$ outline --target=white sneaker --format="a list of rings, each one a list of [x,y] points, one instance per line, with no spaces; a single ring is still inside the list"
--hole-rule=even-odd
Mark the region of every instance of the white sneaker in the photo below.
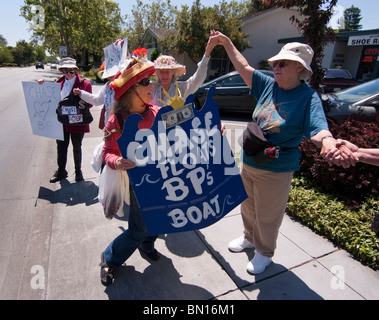
[[[244,235],[242,235],[242,236],[230,242],[228,246],[228,249],[233,252],[241,252],[246,249],[253,248],[254,248],[254,245],[246,239]]]
[[[262,255],[256,251],[254,256],[252,260],[248,263],[247,268],[246,268],[249,273],[255,274],[259,274],[263,272],[266,268],[272,261],[272,259],[268,257]]]

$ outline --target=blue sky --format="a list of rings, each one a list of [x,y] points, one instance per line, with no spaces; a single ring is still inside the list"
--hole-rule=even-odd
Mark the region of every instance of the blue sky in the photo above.
[[[23,17],[20,17],[20,7],[24,4],[24,0],[14,0],[10,1],[1,1],[0,12],[0,34],[4,36],[10,46],[15,46],[17,41],[22,40],[30,41],[30,34],[28,31],[28,25]],[[379,20],[377,17],[377,13],[379,10],[379,0],[363,0],[359,1],[349,0],[339,0],[338,5],[344,8],[349,8],[353,5],[361,9],[361,14],[362,18],[361,23],[364,26],[362,30],[375,29],[379,28]],[[119,3],[123,15],[129,13],[136,1],[122,1],[112,0]],[[211,6],[219,3],[221,0],[201,0],[202,5]],[[193,3],[186,0],[172,0],[172,4],[176,5],[180,8],[182,4]]]

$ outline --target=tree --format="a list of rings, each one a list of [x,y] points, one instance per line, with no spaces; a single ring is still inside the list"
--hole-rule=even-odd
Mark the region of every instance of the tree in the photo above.
[[[352,7],[345,10],[344,13],[344,22],[345,26],[344,31],[356,31],[361,29],[362,25],[359,24],[361,19],[362,19],[361,15],[361,11],[359,8],[352,6]]]
[[[0,45],[0,66],[4,64],[11,63],[12,63],[14,59],[12,53],[11,49],[1,44]]]
[[[174,28],[175,20],[177,16],[177,7],[172,5],[170,0],[165,0],[168,2],[163,2],[163,0],[155,0],[145,5],[142,0],[137,0],[137,4],[133,6],[131,17],[126,16],[126,35],[128,38],[128,46],[131,50],[135,48],[139,47],[146,30],[150,27],[155,28],[160,28],[170,30]]]
[[[311,65],[313,72],[313,74],[309,84],[317,91],[319,91],[319,86],[325,73],[322,68],[322,62],[324,55],[324,48],[326,44],[335,41],[336,35],[333,29],[327,26],[328,23],[333,14],[333,7],[336,6],[338,0],[271,0],[273,1],[265,0],[271,5],[288,9],[292,7],[297,7],[297,10],[301,16],[304,16],[304,20],[301,21],[294,16],[291,17],[291,22],[296,25],[302,34],[306,43],[312,47],[314,51],[314,57]]]
[[[19,66],[25,66],[35,62],[36,57],[34,48],[32,44],[28,43],[24,40],[23,40],[16,42],[16,47],[12,49],[12,54],[14,58],[14,62]]]
[[[227,34],[235,44],[238,49],[242,51],[250,46],[246,38],[248,36],[241,31],[241,24],[239,18],[244,15],[250,12],[251,6],[249,1],[242,2],[232,1],[228,3],[224,1],[212,7],[205,7],[200,4],[200,0],[195,0],[190,9],[187,5],[182,6],[182,10],[178,14],[175,25],[176,33],[163,40],[162,47],[165,51],[170,52],[186,53],[194,60],[201,58],[204,53],[206,45],[208,41],[210,30],[215,29]],[[211,55],[214,57],[226,57],[225,51],[220,47],[216,47]]]
[[[7,41],[2,34],[1,36],[0,34],[0,45],[7,46],[8,42]]]
[[[21,7],[21,15],[29,22],[34,19],[32,10],[33,6],[42,6],[44,10],[45,22],[44,29],[33,30],[33,36],[35,40],[42,41],[45,48],[52,54],[58,55],[59,51],[59,46],[63,45],[67,47],[68,53],[79,60],[84,60],[85,64],[89,54],[100,57],[103,57],[103,48],[114,41],[121,36],[121,28],[122,20],[119,5],[113,1],[105,0],[24,0],[25,5]]]

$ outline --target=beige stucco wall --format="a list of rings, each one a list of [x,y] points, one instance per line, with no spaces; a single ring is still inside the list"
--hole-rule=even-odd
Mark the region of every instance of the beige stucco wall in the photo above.
[[[266,60],[279,52],[283,45],[278,43],[279,39],[295,37],[300,37],[301,35],[294,25],[290,22],[290,17],[294,15],[299,16],[296,10],[275,9],[275,10],[268,12],[249,20],[245,21],[241,31],[249,35],[247,38],[252,48],[247,49],[243,51],[243,55],[247,58],[249,64],[255,68],[259,68],[259,64],[262,60]]]

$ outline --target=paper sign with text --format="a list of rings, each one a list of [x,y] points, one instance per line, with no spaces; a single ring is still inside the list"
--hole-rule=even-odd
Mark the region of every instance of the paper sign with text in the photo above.
[[[221,123],[217,105],[211,97],[215,91],[211,89],[205,106],[199,111],[193,107],[193,95],[188,97],[184,106],[174,110],[170,105],[160,109],[151,128],[147,129],[139,129],[138,124],[142,117],[136,114],[128,117],[125,122],[124,131],[118,142],[123,157],[127,158],[136,163],[137,167],[127,171],[147,228],[150,235],[180,232],[204,228],[218,221],[248,197],[247,196],[232,152],[226,137],[222,136],[220,131]]]
[[[125,63],[127,55],[127,37],[122,40],[118,40],[114,43],[104,48],[105,63],[105,67],[104,72],[102,76],[104,79],[114,75],[119,71],[123,63]]]
[[[46,82],[41,85],[35,81],[33,82],[22,82],[24,93],[26,103],[32,129],[34,135],[50,138],[63,141],[64,140],[63,133],[63,126],[57,119],[56,108],[61,99],[60,90],[60,84],[53,82]]]

